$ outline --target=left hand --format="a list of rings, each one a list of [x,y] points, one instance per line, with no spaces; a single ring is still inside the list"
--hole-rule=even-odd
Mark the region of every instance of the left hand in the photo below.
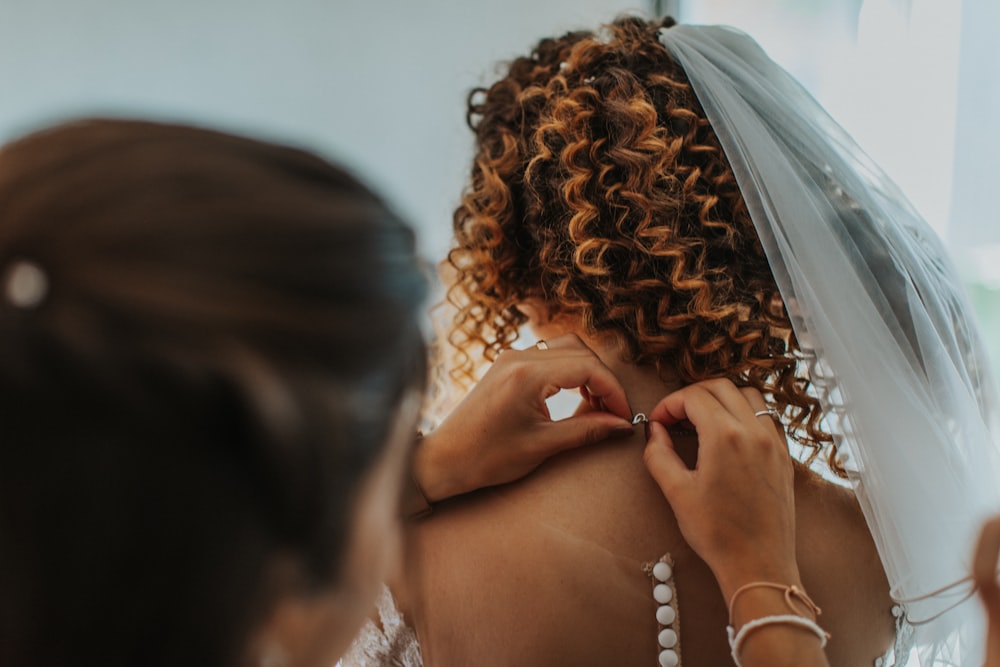
[[[755,388],[738,388],[728,379],[713,379],[692,384],[665,397],[649,414],[650,434],[643,461],[671,505],[685,540],[712,569],[727,600],[742,585],[751,581],[767,580],[800,585],[795,546],[795,511],[792,462],[783,433],[769,414],[758,414],[768,409],[762,395]],[[697,467],[690,471],[676,453],[665,425],[671,425],[688,420],[696,428],[699,445]]]
[[[624,390],[610,369],[577,336],[570,334],[546,341],[547,349],[508,350],[503,352],[482,379],[434,432],[428,435],[417,445],[413,465],[413,477],[429,501],[433,502],[481,488],[513,481],[527,475],[548,458],[562,451],[616,437],[623,438],[632,435],[631,413]],[[579,388],[595,410],[558,421],[552,421],[545,400],[561,390]]]

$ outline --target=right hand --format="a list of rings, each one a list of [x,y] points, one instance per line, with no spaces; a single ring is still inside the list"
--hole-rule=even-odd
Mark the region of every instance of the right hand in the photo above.
[[[508,350],[503,352],[480,381],[434,432],[426,436],[415,449],[413,477],[429,501],[433,502],[481,488],[513,481],[530,473],[548,458],[564,450],[596,443],[609,438],[624,438],[632,435],[631,413],[624,390],[610,369],[576,335],[568,334],[546,341],[547,349]],[[579,389],[594,409],[556,422],[551,419],[545,400],[563,389]]]
[[[714,379],[690,385],[663,398],[650,414],[650,433],[644,456],[645,464],[672,507],[685,540],[712,569],[727,601],[742,584],[764,580],[790,584],[799,582],[795,545],[795,514],[793,484],[793,467],[783,432],[770,415],[757,416],[753,413],[768,409],[761,393],[754,388],[738,388],[730,380]],[[690,471],[678,456],[665,426],[689,421],[697,431],[699,449],[696,468]]]

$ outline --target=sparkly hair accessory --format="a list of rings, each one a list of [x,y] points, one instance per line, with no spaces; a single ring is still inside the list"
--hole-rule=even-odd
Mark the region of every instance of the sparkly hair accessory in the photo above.
[[[11,262],[3,273],[2,286],[4,300],[16,308],[26,310],[37,308],[45,299],[49,290],[49,282],[47,274],[41,266],[35,262],[28,260],[16,260]]]

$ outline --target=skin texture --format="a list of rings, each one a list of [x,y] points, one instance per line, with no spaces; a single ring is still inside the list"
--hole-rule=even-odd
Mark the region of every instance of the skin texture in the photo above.
[[[655,657],[655,625],[649,583],[639,567],[669,551],[676,561],[682,656],[685,666],[729,664],[729,649],[723,633],[729,612],[712,568],[686,541],[676,517],[644,463],[646,437],[639,428],[631,439],[578,449],[553,458],[525,480],[441,504],[432,516],[409,530],[405,589],[398,590],[402,606],[419,633],[426,665],[507,664],[648,665]],[[824,612],[820,621],[833,636],[827,651],[832,665],[869,664],[891,644],[892,632],[888,586],[860,511],[849,491],[799,467],[794,468],[794,551],[801,583]],[[678,385],[662,381],[655,372],[618,361],[617,351],[581,335],[619,378],[635,411],[649,411]],[[695,437],[680,434],[674,440],[677,452],[691,464],[696,451]],[[774,603],[764,595],[741,602],[751,613]],[[537,329],[545,339],[566,329],[554,323]],[[734,546],[725,541],[724,553],[732,546],[746,554],[754,548],[749,541]],[[694,504],[689,517],[711,516]],[[794,580],[794,570],[769,573]],[[785,568],[789,562],[787,545],[780,550]],[[741,576],[758,576],[750,568]],[[761,418],[760,430],[771,427]]]

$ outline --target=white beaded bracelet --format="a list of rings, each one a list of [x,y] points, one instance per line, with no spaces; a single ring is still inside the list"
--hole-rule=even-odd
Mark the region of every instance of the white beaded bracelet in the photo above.
[[[821,649],[826,647],[828,635],[815,621],[798,615],[787,614],[762,617],[746,622],[737,633],[732,625],[727,626],[727,633],[732,653],[733,660],[737,667],[742,667],[738,654],[747,636],[755,630],[767,625],[778,624],[794,625],[813,632],[819,639],[821,643]]]

